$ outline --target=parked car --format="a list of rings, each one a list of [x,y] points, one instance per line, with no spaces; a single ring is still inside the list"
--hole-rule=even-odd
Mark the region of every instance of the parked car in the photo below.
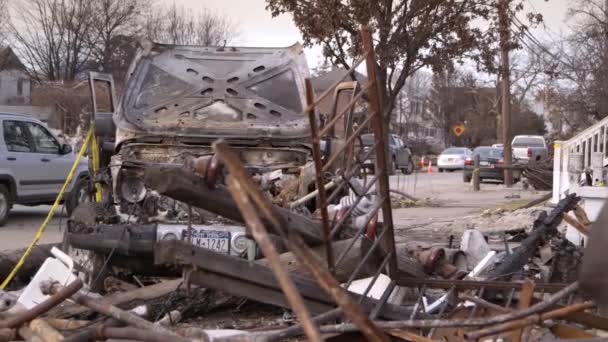
[[[76,158],[70,145],[60,143],[56,137],[48,130],[42,122],[26,115],[6,113],[0,113],[0,227],[6,222],[10,210],[14,204],[19,204],[32,206],[53,203],[59,192]],[[88,167],[86,158],[83,158],[77,167],[73,180],[67,189],[68,193],[64,195],[66,200],[66,207],[70,213],[75,207],[83,186],[87,184],[84,180],[88,177]]]
[[[405,144],[399,136],[395,134],[389,134],[389,140],[388,138],[390,155],[389,166],[389,173],[393,174],[395,170],[400,169],[404,174],[408,175],[414,173],[415,167],[412,157],[412,152],[410,148],[405,145]],[[364,153],[370,149],[374,144],[374,134],[363,134],[361,137],[364,147]],[[372,153],[369,158],[365,161],[363,166],[373,171],[374,167],[373,161],[374,159],[374,153]]]
[[[480,179],[481,181],[489,179],[494,180],[504,181],[504,169],[499,167],[504,163],[504,148],[488,147],[481,146],[474,149],[471,156],[466,159],[463,175],[463,181],[467,183],[471,181],[474,168],[474,157],[478,154],[480,157]],[[513,171],[513,177],[516,182],[520,180],[521,176],[519,171]]]
[[[540,161],[548,156],[548,149],[545,140],[542,136],[534,135],[519,135],[514,137],[512,141],[512,145],[513,153],[514,158],[518,159],[524,162],[528,162],[531,160],[536,161]]]
[[[444,172],[444,170],[451,171],[464,169],[465,161],[472,153],[470,149],[462,147],[452,147],[443,151],[438,157],[437,162],[439,172]]]
[[[504,145],[501,143],[496,143],[498,144],[493,144],[492,147],[497,148],[504,148]]]

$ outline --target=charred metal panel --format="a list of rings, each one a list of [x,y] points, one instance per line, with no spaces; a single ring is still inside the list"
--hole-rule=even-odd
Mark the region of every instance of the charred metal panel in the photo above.
[[[137,131],[166,136],[245,138],[256,139],[271,138],[275,140],[290,141],[309,138],[310,134],[308,119],[300,114],[304,107],[304,80],[308,75],[308,70],[301,46],[297,45],[287,48],[252,48],[176,46],[155,44],[138,55],[116,118],[119,130]]]

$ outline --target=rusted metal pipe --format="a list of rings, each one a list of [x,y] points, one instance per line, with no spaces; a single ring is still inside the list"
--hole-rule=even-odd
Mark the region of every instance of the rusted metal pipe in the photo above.
[[[133,314],[101,301],[90,297],[81,293],[76,292],[70,297],[79,304],[90,308],[102,314],[138,328],[150,330],[152,332],[178,337],[178,335],[163,327],[155,324]],[[45,286],[41,285],[42,292],[46,294],[49,293],[53,294],[61,292],[64,287],[56,283],[51,284],[45,284],[51,286]]]
[[[317,260],[314,255],[299,236],[291,236],[286,242],[298,259],[309,271],[314,277],[319,284],[336,302],[344,311],[345,315],[354,322],[356,326],[360,327],[360,331],[371,341],[389,341],[388,337],[379,330],[374,324],[360,306],[355,303],[352,298]]]
[[[239,181],[232,176],[228,180],[228,188],[232,195],[252,234],[258,245],[262,250],[272,269],[274,274],[291,306],[293,310],[302,323],[307,336],[312,341],[321,341],[322,339],[315,325],[311,320],[310,314],[304,304],[302,297],[295,286],[286,269],[281,263],[279,255],[268,235],[267,231],[258,215],[256,209],[251,202],[247,193],[243,191]]]
[[[317,127],[317,119],[315,114],[314,101],[314,92],[311,79],[307,78],[305,81],[306,99],[309,109],[307,112],[312,135],[313,157],[316,171],[315,173],[319,202],[318,207],[321,213],[322,221],[322,229],[323,237],[326,253],[327,267],[332,274],[334,273],[335,263],[335,258],[331,244],[331,230],[327,205],[327,196],[325,186],[324,174],[320,172],[323,168],[323,163],[320,148],[320,138]]]
[[[327,269],[321,264],[301,237],[292,230],[287,237],[284,228],[284,220],[274,209],[272,205],[268,200],[253,183],[240,162],[228,146],[221,142],[216,142],[213,147],[223,160],[233,180],[238,180],[242,190],[255,202],[258,209],[262,214],[273,226],[274,230],[280,233],[301,264],[305,266],[319,284],[336,302],[344,311],[345,315],[361,328],[362,333],[370,340],[379,341],[388,341],[388,337],[375,327],[367,315],[360,306],[355,303],[352,298],[340,285]]]
[[[17,327],[38,317],[47,312],[73,295],[84,286],[83,285],[81,279],[76,279],[67,286],[62,288],[53,294],[47,299],[41,303],[26,311],[20,312],[9,318],[3,321],[0,321],[0,328],[12,328]]]
[[[579,303],[566,307],[558,309],[542,314],[535,314],[520,320],[513,321],[491,327],[486,328],[471,332],[466,332],[465,337],[469,340],[476,340],[480,338],[505,332],[510,330],[523,328],[533,324],[541,323],[546,320],[563,317],[573,313],[591,308],[595,306],[594,302],[588,301],[587,302]]]
[[[374,323],[379,329],[387,330],[409,328],[443,328],[466,327],[480,327],[504,323],[516,320],[546,311],[558,302],[579,289],[579,283],[575,282],[558,292],[552,295],[546,300],[529,307],[529,308],[487,318],[455,319],[435,319],[417,320],[395,321],[375,321]],[[356,325],[352,324],[339,324],[319,327],[322,333],[339,333],[359,331]]]

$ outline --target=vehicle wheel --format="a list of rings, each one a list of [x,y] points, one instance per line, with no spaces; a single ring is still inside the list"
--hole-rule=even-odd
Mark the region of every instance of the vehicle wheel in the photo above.
[[[470,183],[471,181],[471,176],[464,173],[463,174],[463,182],[466,183]]]
[[[2,226],[6,223],[11,206],[12,205],[11,200],[10,194],[8,190],[5,185],[0,185],[0,226]]]
[[[62,250],[72,258],[76,264],[80,266],[78,270],[78,277],[82,279],[84,284],[88,285],[91,291],[96,292],[101,292],[104,288],[103,284],[108,272],[107,267],[104,270],[105,256],[96,252],[72,247],[67,240],[67,235],[68,229],[65,229],[62,244]],[[100,222],[104,214],[104,209],[100,203],[92,202],[86,202],[78,205],[74,210],[70,216],[70,224],[76,224],[80,223],[88,225],[92,225]]]
[[[73,187],[71,191],[67,194],[66,194],[64,203],[68,216],[71,216],[75,209],[82,203],[91,202],[91,197],[89,191],[89,178],[86,177],[79,179],[75,182]]]
[[[444,169],[440,168],[437,170],[441,173],[445,172],[444,171]]]
[[[413,160],[410,158],[408,162],[408,163],[407,167],[403,169],[403,173],[407,175],[409,175],[413,173],[415,169],[415,166]]]

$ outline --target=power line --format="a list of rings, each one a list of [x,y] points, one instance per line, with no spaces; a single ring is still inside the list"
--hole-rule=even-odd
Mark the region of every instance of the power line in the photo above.
[[[529,30],[516,16],[510,16],[518,22],[511,21],[523,34],[526,37],[535,45],[539,48],[545,53],[551,57],[556,61],[570,68],[575,68],[569,63],[564,61],[559,57],[545,47]],[[542,57],[528,45],[523,38],[517,35],[518,40],[527,47],[533,51],[531,52],[535,54],[539,57]]]

